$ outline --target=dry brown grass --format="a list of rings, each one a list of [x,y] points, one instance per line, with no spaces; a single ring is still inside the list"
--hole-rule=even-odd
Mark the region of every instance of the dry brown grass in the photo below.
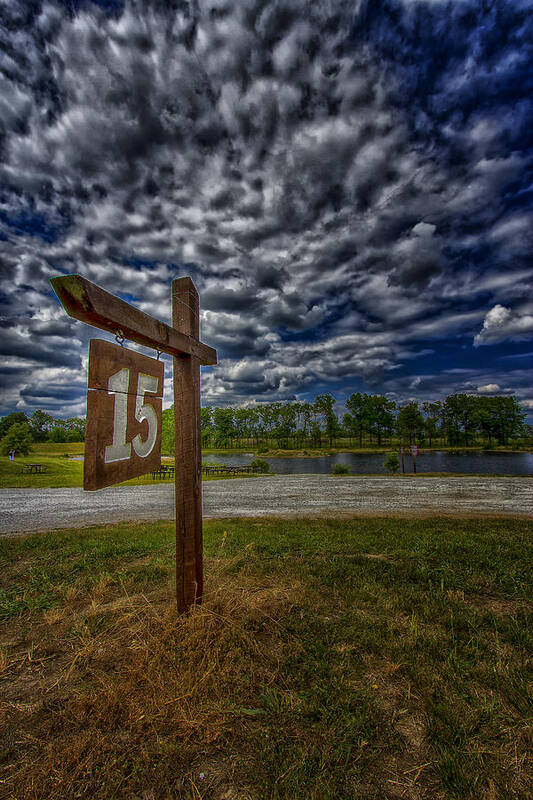
[[[0,610],[5,624],[0,630],[0,797],[4,800],[168,800],[527,800],[532,744],[526,680],[531,606],[526,592],[530,526],[494,522],[489,535],[475,523],[431,522],[422,530],[418,522],[336,521],[224,521],[205,524],[207,591],[204,604],[185,617],[176,616],[172,577],[173,533],[170,526],[120,526],[7,542],[0,566]]]
[[[290,614],[295,597],[301,600],[302,586],[296,581],[282,585],[275,581],[231,577],[232,562],[210,561],[205,603],[185,616],[177,617],[171,586],[146,594],[114,595],[106,580],[98,583],[88,604],[49,610],[32,629],[33,645],[27,645],[22,627],[11,629],[11,646],[18,637],[21,648],[9,661],[2,649],[5,681],[1,707],[1,746],[5,759],[0,796],[27,800],[84,797],[227,797],[245,797],[246,775],[231,759],[232,742],[239,740],[238,751],[246,750],[246,719],[255,715],[257,695],[276,682],[285,649],[291,645],[280,638],[280,620]],[[282,700],[288,704],[296,702],[288,693]],[[136,780],[142,772],[142,787]]]

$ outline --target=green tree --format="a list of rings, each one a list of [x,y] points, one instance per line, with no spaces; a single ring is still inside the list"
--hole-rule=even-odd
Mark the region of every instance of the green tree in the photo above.
[[[28,424],[29,420],[24,412],[13,412],[0,419],[0,439],[2,439],[13,424],[17,423]]]
[[[66,419],[64,425],[67,432],[67,441],[72,442],[80,442],[84,441],[85,435],[86,420],[79,417],[75,417]]]
[[[213,416],[215,428],[215,447],[225,448],[231,446],[231,441],[235,436],[236,431],[233,418],[234,412],[232,408],[215,408]]]
[[[424,419],[421,413],[417,401],[413,401],[400,408],[397,419],[397,426],[402,440],[410,444],[414,443],[421,438],[424,432]]]
[[[278,425],[276,431],[276,436],[280,447],[287,447],[290,439],[293,435],[295,431],[296,419],[296,413],[295,409],[291,403],[284,403],[279,410]]]
[[[12,450],[23,455],[27,455],[32,449],[33,440],[29,425],[23,422],[15,422],[7,431],[2,440],[1,445],[1,451],[5,456]]]
[[[313,446],[317,447],[321,447],[322,441],[321,432],[322,434],[321,428],[319,422],[315,420],[311,424],[310,436]]]
[[[258,443],[260,427],[260,416],[257,407],[247,408],[247,415],[248,435],[254,440],[256,444]]]
[[[476,427],[476,404],[479,399],[479,397],[462,393],[458,395],[459,404],[458,419],[462,432],[464,443],[467,447],[471,444],[472,436]]]
[[[369,405],[369,400],[368,395],[358,392],[353,394],[347,399],[346,404],[349,413],[345,415],[343,420],[344,426],[348,432],[350,437],[354,436],[359,436],[359,447],[362,448],[362,437],[368,415]]]
[[[260,416],[259,430],[261,437],[265,439],[265,444],[268,444],[268,440],[272,425],[272,405],[268,403],[261,403],[258,408],[259,418]]]
[[[301,404],[301,411],[302,425],[304,433],[306,437],[310,435],[313,413],[313,405],[307,401]]]
[[[200,412],[201,422],[201,443],[203,447],[211,447],[215,434],[215,429],[213,421],[213,409],[209,405],[201,408]]]
[[[327,393],[316,396],[314,403],[315,413],[322,415],[323,423],[326,436],[328,438],[330,447],[333,446],[334,439],[339,434],[340,428],[337,417],[334,411],[335,399],[330,393]]]
[[[384,467],[390,472],[394,474],[398,472],[400,468],[400,463],[399,458],[397,454],[393,452],[388,453],[384,461]]]
[[[281,426],[282,422],[281,416],[282,402],[274,402],[270,404],[270,434],[278,439],[278,432]],[[279,443],[279,439],[278,442],[278,446],[280,446]]]
[[[66,443],[68,440],[68,433],[66,429],[61,420],[55,420],[54,425],[50,431],[47,439],[51,442],[60,443]]]
[[[30,430],[35,441],[42,442],[46,441],[54,422],[53,416],[37,408],[33,413],[30,419]]]
[[[260,458],[255,458],[250,462],[250,466],[254,467],[261,473],[267,473],[270,471],[270,467],[269,463],[265,460]]]
[[[523,431],[522,435],[524,436],[526,446],[533,447],[533,426],[529,424],[524,424]]]
[[[234,412],[234,421],[236,432],[235,434],[238,440],[251,439],[257,439],[259,418],[259,414],[257,410],[249,407],[236,408]]]
[[[370,395],[367,404],[367,412],[366,417],[369,421],[370,432],[376,436],[378,446],[381,446],[383,434],[391,436],[395,421],[395,416],[396,404],[394,400],[389,400],[385,397],[380,395]]]
[[[162,424],[161,447],[162,453],[174,455],[175,451],[175,433],[174,412],[174,408],[172,405],[171,407],[162,411]]]
[[[476,414],[477,428],[482,435],[488,442],[489,449],[493,446],[494,440],[497,436],[498,428],[497,413],[497,398],[491,397],[479,397],[477,403]]]
[[[331,469],[333,475],[351,475],[351,470],[348,464],[339,463],[335,463]]]
[[[524,425],[527,414],[523,412],[516,400],[513,396],[507,397],[498,396],[492,399],[496,401],[495,405],[494,416],[496,424],[496,435],[499,446],[506,446],[511,438],[519,436],[524,430]]]
[[[425,427],[425,431],[429,441],[429,447],[432,447],[433,441],[439,436],[439,425],[442,413],[442,403],[438,401],[436,402],[423,402],[422,406],[425,417],[424,423]]]
[[[460,422],[461,412],[461,400],[459,394],[454,394],[446,397],[443,405],[442,414],[442,421],[443,427],[446,433],[448,444],[452,446],[460,444],[461,436],[461,426]]]

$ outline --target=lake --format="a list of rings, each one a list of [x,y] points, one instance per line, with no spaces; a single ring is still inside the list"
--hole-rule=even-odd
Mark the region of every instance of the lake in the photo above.
[[[417,460],[417,473],[429,472],[513,475],[533,475],[533,453],[505,453],[486,451],[460,452],[452,453],[442,451],[419,453]],[[331,456],[292,458],[271,458],[260,456],[268,462],[272,471],[278,474],[300,474],[304,473],[323,474],[330,474],[334,464],[347,464],[353,474],[389,474],[383,465],[385,454],[370,454],[340,453]],[[220,455],[205,454],[202,461],[231,465],[249,464],[255,456],[251,453],[246,454]],[[412,472],[412,457],[405,455],[405,472]]]

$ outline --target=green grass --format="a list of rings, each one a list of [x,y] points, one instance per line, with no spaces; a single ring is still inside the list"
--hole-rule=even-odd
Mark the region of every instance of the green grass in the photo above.
[[[32,446],[32,453],[27,458],[33,457],[38,454],[47,455],[56,455],[63,456],[64,454],[75,455],[83,455],[85,446],[84,442],[66,443],[44,442],[40,443],[34,443]],[[22,460],[25,456],[17,456]]]
[[[79,487],[83,486],[83,462],[65,458],[65,454],[74,455],[82,455],[84,451],[84,443],[34,443],[32,452],[27,456],[17,456],[14,462],[10,462],[7,456],[0,456],[0,488],[48,488]],[[274,451],[268,453],[266,457],[285,456],[298,457],[298,455],[317,456],[335,452],[346,452],[338,450]],[[32,462],[43,463],[49,467],[45,474],[21,474],[23,464]],[[162,481],[154,478],[149,474],[125,482],[121,485],[149,485]],[[203,451],[204,454],[229,454],[237,452],[250,452],[251,448],[242,448],[238,450],[220,450],[208,449]],[[225,480],[242,477],[256,477],[258,476],[204,476],[203,481],[218,480]],[[452,473],[418,473],[418,477],[451,477]],[[497,477],[492,475],[462,473],[453,473],[457,477]],[[163,463],[172,464],[174,459],[163,455]],[[369,449],[354,452],[377,452]],[[358,474],[353,477],[364,477],[364,475]]]
[[[83,463],[66,458],[59,454],[51,455],[47,452],[33,452],[26,456],[18,456],[12,463],[7,456],[0,456],[0,488],[43,488],[80,487],[83,483]],[[47,466],[47,472],[40,474],[22,474],[22,466],[27,463],[40,463]]]
[[[35,445],[41,450],[36,450],[27,456],[18,456],[12,463],[7,456],[0,456],[0,488],[48,488],[79,487],[83,486],[83,462],[65,457],[63,451],[51,452],[49,447]],[[174,482],[170,479],[153,478],[150,473],[127,481],[118,485],[149,485],[162,482]],[[27,463],[40,463],[48,466],[46,473],[22,473],[22,466]],[[216,476],[203,476],[203,481],[222,480],[255,476],[243,475],[232,476],[218,475]],[[174,460],[163,456],[163,463],[174,464]],[[71,454],[78,454],[77,450],[71,450]],[[54,451],[59,446],[54,444]],[[69,452],[66,448],[65,453]]]
[[[333,800],[392,798],[445,798],[449,800],[491,800],[528,797],[528,751],[532,706],[530,693],[532,520],[430,518],[425,520],[385,519],[254,520],[207,521],[204,526],[207,590],[204,606],[177,618],[173,596],[174,532],[170,523],[128,524],[0,540],[0,604],[5,722],[0,740],[0,781],[7,798],[206,798],[258,798]]]
[[[389,452],[399,453],[400,442],[380,445],[367,443],[360,447],[346,439],[340,439],[335,441],[335,446],[329,446],[325,443],[320,446],[312,446],[284,448],[279,447],[275,441],[271,441],[268,446],[268,450],[259,454],[265,457],[297,458],[302,457],[318,457],[344,453],[367,454],[385,454]],[[452,446],[441,444],[421,447],[422,452],[426,453],[433,452],[441,452],[464,453],[484,451],[489,451],[493,453],[508,453],[533,452],[531,444],[522,443],[518,445],[496,446],[490,447],[480,444],[469,446]],[[232,448],[203,448],[204,454],[230,455],[234,453],[256,453],[258,448],[257,444],[250,443],[249,445]]]
[[[12,462],[5,456],[0,456],[0,488],[48,488],[79,487],[83,486],[83,462],[64,457],[63,451],[52,453],[42,445],[35,445],[41,449],[26,456],[19,456]],[[420,473],[416,476],[420,478],[441,477],[514,477],[490,474],[450,473]],[[152,478],[151,473],[127,481],[118,485],[149,485],[162,482],[159,478]],[[48,468],[46,473],[38,474],[23,474],[21,470],[25,463],[39,463],[46,464]],[[264,478],[265,475],[257,476],[245,475],[227,476],[223,475],[207,476],[203,475],[203,481],[222,480],[231,480],[237,478]],[[163,456],[163,463],[172,464],[174,460]],[[358,474],[351,477],[368,477],[372,474]],[[413,477],[413,473],[406,473],[404,477]],[[385,477],[392,477],[403,478],[400,474],[395,476],[388,475]],[[75,456],[78,451],[71,451]]]

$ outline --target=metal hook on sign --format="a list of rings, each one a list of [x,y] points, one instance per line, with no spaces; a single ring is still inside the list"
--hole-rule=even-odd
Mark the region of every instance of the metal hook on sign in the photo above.
[[[125,337],[123,332],[120,328],[116,331],[115,338],[116,342],[122,347],[124,347],[124,345]]]
[[[157,361],[161,360],[160,359],[160,355],[161,355],[163,351],[158,349],[156,349],[157,355]]]

